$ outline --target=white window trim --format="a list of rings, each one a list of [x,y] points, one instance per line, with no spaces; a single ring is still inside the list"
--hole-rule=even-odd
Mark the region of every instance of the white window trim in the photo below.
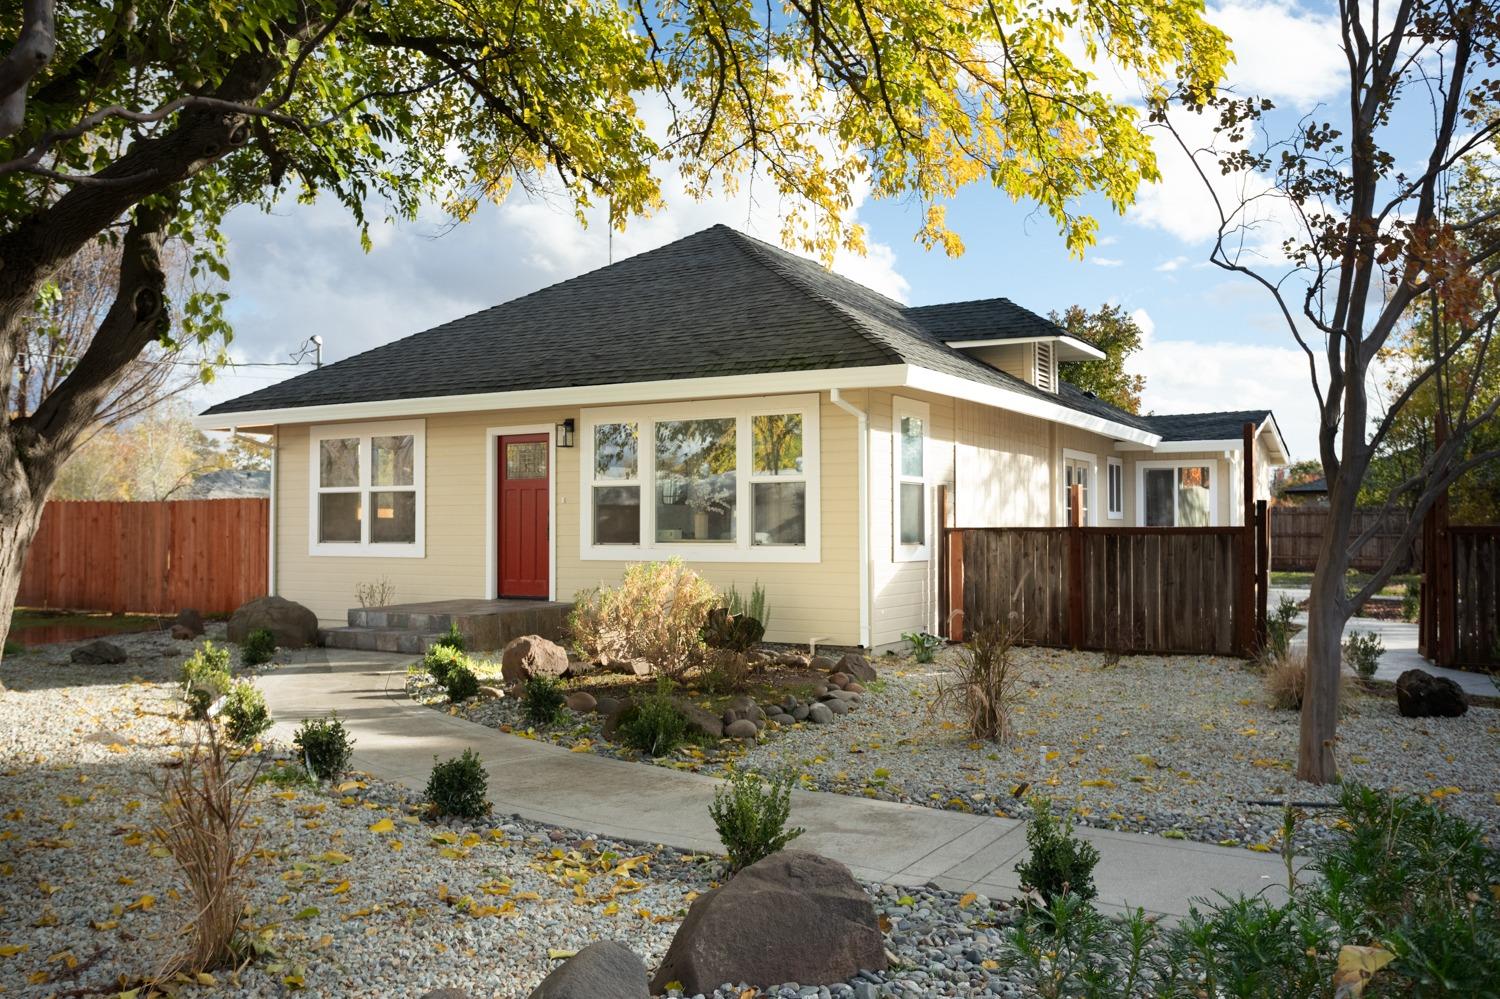
[[[323,557],[378,557],[425,558],[425,420],[323,425],[311,427],[309,434],[309,555]],[[372,505],[362,501],[361,542],[320,542],[319,537],[319,497],[322,492],[357,492],[367,497],[372,491],[393,491],[391,487],[371,486],[372,449],[370,443],[372,436],[413,436],[413,487],[394,487],[394,491],[412,491],[415,495],[415,535],[413,544],[369,542]],[[360,438],[359,486],[323,489],[320,484],[320,445],[323,440]]]
[[[892,396],[892,417],[890,429],[892,538],[892,562],[917,562],[930,560],[932,547],[932,504],[930,471],[932,467],[930,407],[924,402],[899,396]],[[926,543],[919,545],[902,544],[901,539],[901,484],[919,481],[923,488],[923,535]],[[922,421],[923,433],[923,474],[919,479],[903,475],[901,465],[901,422],[904,417],[916,417]]]
[[[1125,485],[1122,460],[1109,456],[1106,460],[1106,474],[1105,491],[1107,518],[1111,520],[1123,520],[1125,515]],[[1110,478],[1117,474],[1119,478],[1119,504],[1118,508],[1111,505],[1110,488]]]
[[[1089,487],[1090,500],[1086,510],[1087,521],[1085,526],[1097,526],[1099,506],[1099,483],[1097,455],[1068,448],[1063,448],[1061,454],[1057,481],[1066,488],[1066,464],[1068,460],[1082,461],[1088,463],[1090,480]],[[1067,513],[1067,496],[1062,494],[1060,510],[1066,527]]]
[[[1137,526],[1146,526],[1147,513],[1144,492],[1144,480],[1146,471],[1152,469],[1178,469],[1188,467],[1210,467],[1209,495],[1209,527],[1219,527],[1219,487],[1222,471],[1218,459],[1193,459],[1139,461],[1135,463],[1136,473],[1136,498]],[[1176,507],[1177,499],[1174,485],[1174,522],[1177,514]]]
[[[486,523],[485,590],[482,599],[498,599],[498,526],[497,522],[499,477],[498,458],[498,439],[504,436],[546,434],[548,451],[548,542],[549,564],[548,599],[557,600],[557,548],[556,541],[558,505],[556,488],[557,454],[554,424],[536,424],[532,425],[487,428],[485,432],[486,462]]]
[[[819,435],[820,395],[807,394],[586,409],[581,410],[577,434],[580,465],[580,559],[586,561],[637,561],[678,556],[691,563],[817,563],[821,561],[820,439]],[[736,422],[736,537],[733,542],[665,543],[655,542],[655,423],[663,420],[734,418]],[[803,477],[805,481],[806,532],[804,545],[753,545],[752,481],[771,481],[773,477],[752,475],[753,436],[750,418],[755,415],[801,414],[803,421]],[[641,488],[641,543],[637,545],[601,545],[593,543],[594,429],[600,423],[635,422],[639,435],[637,480],[607,480],[610,485],[627,485],[637,481]],[[776,481],[798,481],[794,477],[781,476]]]

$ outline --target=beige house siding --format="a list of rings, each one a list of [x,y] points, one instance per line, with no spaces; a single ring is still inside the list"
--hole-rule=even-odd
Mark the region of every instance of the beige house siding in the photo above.
[[[487,479],[489,428],[549,426],[579,414],[577,407],[437,415],[426,417],[425,558],[309,555],[309,428],[302,424],[278,427],[276,588],[281,595],[309,606],[325,624],[342,624],[355,599],[356,584],[389,578],[398,602],[489,597],[486,513],[493,500]],[[821,510],[821,561],[816,563],[696,562],[692,566],[721,589],[733,584],[745,593],[758,581],[766,588],[771,612],[770,640],[804,642],[814,638],[845,644],[859,643],[857,432],[854,419],[830,403],[825,392],[820,410]],[[554,520],[556,596],[567,601],[579,590],[617,582],[629,561],[585,561],[580,557],[579,448],[556,448],[552,510]]]

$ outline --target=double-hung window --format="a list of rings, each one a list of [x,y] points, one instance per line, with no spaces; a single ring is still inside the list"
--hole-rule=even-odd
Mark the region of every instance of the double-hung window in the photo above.
[[[413,422],[315,427],[310,433],[310,514],[309,553],[317,555],[421,557],[424,553],[423,490],[425,439],[423,423]]]
[[[675,554],[701,561],[818,561],[818,397],[810,395],[586,410],[581,415],[584,522],[581,558],[637,560]]]
[[[892,411],[892,498],[894,546],[893,555],[895,561],[921,561],[929,558],[928,480],[926,455],[929,415],[927,404],[894,396]]]
[[[1064,449],[1062,456],[1063,475],[1062,480],[1063,489],[1062,506],[1065,524],[1072,524],[1072,486],[1080,485],[1082,502],[1080,522],[1086,526],[1093,526],[1096,522],[1095,514],[1096,502],[1094,476],[1096,458],[1094,454]]]
[[[1123,463],[1121,459],[1110,457],[1107,461],[1107,515],[1110,520],[1124,519],[1124,500]]]
[[[1137,504],[1142,525],[1149,527],[1207,527],[1216,525],[1217,489],[1213,462],[1194,461],[1154,461],[1137,463]]]

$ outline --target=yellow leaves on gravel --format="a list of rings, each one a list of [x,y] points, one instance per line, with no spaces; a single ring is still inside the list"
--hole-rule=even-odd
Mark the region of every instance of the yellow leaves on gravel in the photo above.
[[[150,894],[143,894],[134,902],[125,907],[125,911],[147,911],[153,908],[156,902],[155,896]]]
[[[8,958],[28,952],[30,948],[30,944],[12,945],[0,945],[0,958]]]
[[[353,858],[348,854],[335,850],[329,850],[316,856],[312,859],[332,864],[342,864],[350,862]]]
[[[1340,949],[1337,967],[1332,983],[1335,987],[1335,999],[1358,999],[1373,976],[1395,958],[1393,953],[1380,947],[1345,945]]]
[[[394,822],[390,818],[386,818],[373,823],[368,827],[369,831],[380,834],[393,832],[395,828]]]

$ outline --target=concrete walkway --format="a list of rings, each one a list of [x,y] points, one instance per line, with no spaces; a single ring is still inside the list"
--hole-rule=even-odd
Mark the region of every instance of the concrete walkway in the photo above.
[[[277,724],[274,736],[287,742],[300,719],[336,710],[356,739],[354,764],[360,770],[422,790],[435,758],[448,759],[470,747],[483,758],[496,811],[596,834],[716,854],[723,852],[707,810],[718,782],[711,777],[581,753],[507,734],[415,704],[404,693],[405,672],[411,657],[319,648],[258,679]],[[1023,822],[819,792],[795,791],[791,821],[807,830],[797,845],[842,860],[865,880],[904,884],[934,883],[945,888],[1007,898],[1017,892],[1014,866],[1026,852]],[[1110,908],[1137,907],[1170,917],[1186,914],[1189,899],[1267,891],[1282,896],[1285,873],[1280,858],[1244,850],[1080,827],[1078,835],[1095,843],[1103,857],[1095,873],[1102,903]]]

